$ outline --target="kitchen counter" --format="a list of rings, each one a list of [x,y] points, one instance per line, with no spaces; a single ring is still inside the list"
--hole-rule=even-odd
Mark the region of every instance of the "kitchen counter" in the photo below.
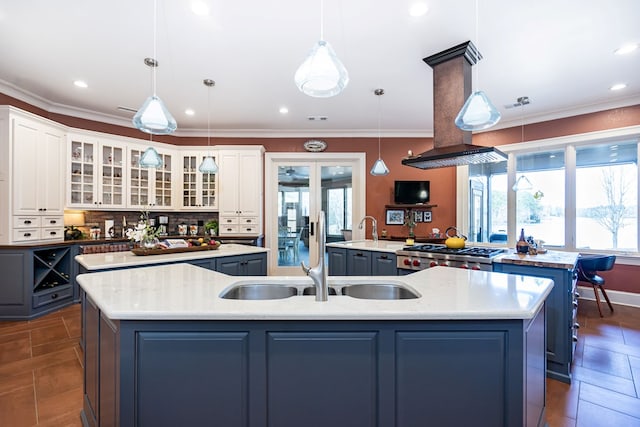
[[[247,301],[223,299],[218,296],[226,289],[239,283],[271,283],[313,286],[309,277],[234,277],[186,264],[171,265],[109,271],[79,275],[77,279],[81,287],[110,319],[251,320],[284,320],[299,319],[314,320],[417,319],[424,320],[447,319],[529,319],[536,313],[553,287],[553,281],[546,279],[440,267],[433,268],[402,277],[329,277],[329,285],[340,285],[356,283],[399,283],[417,291],[423,298],[400,300],[366,300],[343,296],[329,296],[329,302],[317,303],[314,296],[297,296],[276,300]],[[111,254],[96,254],[89,257],[107,256]],[[136,257],[146,259],[161,257]]]
[[[509,249],[509,252],[499,255],[493,259],[494,263],[514,264],[526,266],[542,267],[566,269],[573,269],[577,262],[580,253],[555,251],[547,251],[547,253],[534,255],[525,254],[525,255],[516,253],[514,249]]]
[[[150,265],[172,263],[195,260],[238,255],[243,255],[268,252],[268,249],[260,247],[237,244],[223,244],[218,249],[213,250],[175,253],[156,255],[139,256],[130,251],[118,252],[111,252],[80,255],[76,256],[75,260],[88,271],[93,271],[145,266]]]
[[[405,276],[351,277],[329,277],[329,284],[399,283],[419,293],[421,298],[400,300],[369,300],[330,295],[327,302],[316,302],[314,296],[293,296],[285,299],[250,301],[223,299],[218,296],[231,286],[244,283],[274,283],[305,287],[313,284],[308,277],[232,277],[184,263],[89,273],[77,276],[83,291],[83,323],[85,384],[82,416],[83,425],[209,425],[213,420],[221,425],[280,426],[319,425],[421,425],[544,426],[545,390],[545,301],[554,283],[549,279],[438,267]],[[466,410],[452,412],[452,406]]]

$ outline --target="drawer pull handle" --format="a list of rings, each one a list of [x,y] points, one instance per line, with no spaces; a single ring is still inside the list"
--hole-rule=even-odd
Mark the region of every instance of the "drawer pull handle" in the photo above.
[[[384,259],[384,260],[388,259],[388,256],[384,255],[380,256],[380,259]]]
[[[58,294],[56,293],[55,293],[51,295],[51,299],[56,299],[58,298]]]
[[[31,233],[24,233],[24,237],[31,237]]]
[[[57,220],[50,220],[50,224],[57,224]]]
[[[49,235],[53,236],[57,235],[57,232],[53,231],[49,233],[51,234]]]
[[[24,224],[28,225],[32,223],[33,222],[29,220],[25,220],[24,223]]]

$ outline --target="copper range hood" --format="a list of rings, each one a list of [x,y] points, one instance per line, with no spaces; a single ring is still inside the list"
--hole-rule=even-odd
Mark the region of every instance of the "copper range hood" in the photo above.
[[[471,41],[468,41],[423,59],[433,70],[434,114],[434,148],[419,155],[406,158],[401,161],[403,165],[424,169],[503,161],[507,158],[505,154],[493,147],[478,146],[471,144],[472,132],[460,130],[454,122],[458,113],[471,93],[472,86],[471,67],[483,58]]]

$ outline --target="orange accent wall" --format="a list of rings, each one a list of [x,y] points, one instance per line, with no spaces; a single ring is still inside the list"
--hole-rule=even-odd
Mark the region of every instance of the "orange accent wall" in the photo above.
[[[382,138],[381,143],[381,156],[391,171],[386,177],[376,177],[366,174],[366,214],[374,216],[378,222],[380,230],[386,229],[389,235],[407,235],[407,227],[385,224],[385,205],[393,203],[393,184],[395,180],[429,180],[431,184],[431,204],[437,205],[432,211],[432,222],[418,224],[415,230],[417,236],[426,235],[434,226],[443,230],[456,223],[456,171],[454,167],[426,170],[403,166],[400,162],[410,149],[417,155],[434,147],[432,138]],[[521,126],[480,133],[473,136],[473,144],[495,146],[507,144],[631,126],[640,125],[640,104],[572,117]],[[8,104],[72,127],[143,139],[149,137],[135,129],[51,113],[0,93],[0,105]],[[211,140],[211,145],[264,145],[266,152],[304,152],[303,142],[310,138],[234,138],[216,137]],[[378,155],[377,138],[323,138],[328,144],[327,152],[366,152],[367,171],[372,167]],[[606,279],[606,288],[635,293],[640,293],[640,289],[635,278],[640,272],[640,267],[616,265],[612,271],[602,274]],[[207,146],[207,137],[181,137],[169,136],[154,136],[154,141],[163,142],[180,146]],[[368,221],[367,237],[372,232]]]

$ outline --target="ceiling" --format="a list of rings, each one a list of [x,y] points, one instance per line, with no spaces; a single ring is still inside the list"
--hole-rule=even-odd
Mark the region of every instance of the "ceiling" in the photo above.
[[[471,0],[427,0],[428,14],[414,18],[407,12],[414,0],[324,0],[324,38],[331,44],[349,72],[351,80],[343,93],[329,99],[310,98],[297,90],[292,75],[320,36],[320,0],[203,0],[210,10],[207,16],[196,16],[191,10],[192,1],[158,0],[157,43],[157,92],[178,122],[178,135],[206,134],[208,90],[201,81],[207,77],[217,82],[210,92],[210,122],[213,136],[376,136],[379,112],[384,136],[432,136],[433,125],[432,70],[421,59],[471,39],[485,58],[473,67],[474,88],[484,90],[503,115],[499,128],[640,103],[640,48],[628,55],[614,55],[614,50],[627,42],[640,43],[640,3],[636,0],[540,0],[536,1],[490,0]],[[145,57],[153,57],[153,1],[0,0],[0,91],[52,112],[129,126],[133,114],[117,107],[139,108],[152,91],[150,69],[142,63]],[[532,103],[524,107],[506,108],[522,96],[528,96]],[[628,88],[613,92],[608,87],[623,81]],[[72,85],[79,78],[89,86],[83,90]],[[377,87],[386,90],[381,98],[372,93]],[[326,116],[327,120],[307,120],[311,116]],[[196,111],[192,117],[184,114],[188,107]],[[278,112],[285,105],[288,115]]]

